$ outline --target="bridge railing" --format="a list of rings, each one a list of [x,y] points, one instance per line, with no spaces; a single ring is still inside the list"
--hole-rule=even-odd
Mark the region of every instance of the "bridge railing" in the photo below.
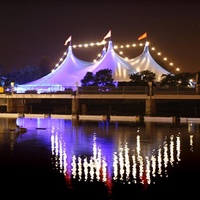
[[[84,86],[82,87],[78,87],[78,94],[147,94],[148,90],[148,87],[144,86],[117,86],[119,87],[111,86],[100,86],[102,87],[94,86]]]
[[[197,88],[182,87],[172,86],[168,87],[164,87],[154,86],[153,89],[153,94],[156,95],[195,95],[200,93],[195,89]]]
[[[149,95],[150,89],[150,87],[148,86],[117,86],[119,87],[111,86],[106,86],[102,87],[94,86],[86,86],[82,87],[79,87],[78,89],[78,93],[81,94],[144,94]],[[151,95],[195,95],[200,93],[195,89],[197,88],[179,87],[176,86],[166,87],[152,86],[152,91]]]
[[[61,90],[51,90],[49,87],[45,88],[43,86],[43,91],[35,89],[34,87],[32,90],[27,90],[23,93],[28,94],[72,94],[70,95],[79,94],[129,94],[133,94],[150,95],[150,91],[151,91],[151,95],[199,95],[200,93],[198,87],[194,88],[184,87],[171,86],[167,87],[166,86],[162,87],[158,86],[81,86],[79,87],[62,87],[65,89]],[[8,88],[4,88],[4,93],[16,93],[14,90],[14,92]]]

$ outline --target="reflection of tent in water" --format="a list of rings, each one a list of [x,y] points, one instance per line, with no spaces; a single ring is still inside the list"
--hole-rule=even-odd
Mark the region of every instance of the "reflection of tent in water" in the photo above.
[[[17,92],[24,92],[27,90],[36,90],[39,92],[49,92],[60,91],[64,90],[68,88],[72,88],[77,86],[81,86],[81,80],[83,79],[87,72],[95,73],[99,71],[104,69],[108,69],[112,70],[112,75],[115,82],[124,81],[130,82],[130,75],[141,71],[148,70],[156,74],[156,81],[160,81],[162,74],[168,74],[169,72],[156,63],[152,57],[149,51],[147,41],[142,54],[135,58],[130,59],[126,59],[118,55],[114,50],[113,45],[111,39],[108,43],[107,48],[104,45],[102,56],[98,61],[94,62],[89,62],[81,60],[73,54],[71,43],[68,49],[65,58],[61,59],[61,64],[56,68],[49,74],[37,80],[21,85],[17,86]]]

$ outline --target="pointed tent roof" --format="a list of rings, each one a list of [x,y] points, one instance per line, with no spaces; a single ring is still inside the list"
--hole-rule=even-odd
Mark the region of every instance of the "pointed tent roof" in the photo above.
[[[129,60],[129,63],[135,68],[137,72],[142,72],[140,71],[148,70],[154,73],[155,73],[156,77],[156,81],[160,82],[159,81],[161,80],[161,76],[164,74],[169,74],[170,72],[161,67],[158,63],[154,60],[149,51],[148,45],[147,41],[146,43],[143,52],[138,56],[134,58]]]
[[[64,60],[60,65],[60,66],[53,70],[52,72],[45,76],[39,79],[19,86],[26,86],[24,87],[33,86],[37,87],[46,86],[44,87],[51,86],[64,86],[62,87],[68,86],[66,87],[72,86],[76,86],[78,81],[80,81],[80,77],[76,76],[75,74],[82,69],[83,69],[93,64],[93,62],[89,62],[81,60],[74,56],[72,49],[72,47],[71,45],[68,47],[67,54]]]
[[[111,39],[108,43],[107,52],[105,46],[102,51],[102,56],[96,63],[92,62],[83,61],[74,56],[71,44],[69,46],[67,50],[67,54],[63,62],[55,69],[47,75],[37,80],[18,86],[19,91],[24,86],[25,90],[30,89],[46,88],[44,90],[55,88],[55,90],[62,90],[63,88],[77,86],[81,84],[81,81],[84,77],[88,71],[95,73],[100,70],[107,69],[112,70],[112,76],[115,82],[122,81],[130,81],[129,75],[141,71],[148,70],[156,74],[156,80],[159,81],[162,74],[166,74],[170,73],[157,64],[150,54],[147,42],[141,55],[132,59],[126,60],[117,54],[114,50],[113,45]]]
[[[104,56],[98,61],[91,66],[88,67],[87,70],[92,72],[95,73],[98,71],[105,69],[109,69],[112,70],[112,76],[115,82],[116,81],[130,81],[129,75],[133,73],[136,73],[136,70],[132,67],[130,63],[120,56],[115,52],[113,46],[112,41],[109,41],[108,44],[107,52],[105,53],[104,51]],[[82,70],[85,71],[85,69]]]

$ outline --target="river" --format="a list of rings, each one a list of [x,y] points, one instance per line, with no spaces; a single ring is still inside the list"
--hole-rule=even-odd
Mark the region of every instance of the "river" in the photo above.
[[[141,121],[137,122],[88,120],[76,121],[65,119],[52,119],[51,117],[41,118],[0,118],[0,163],[1,161],[0,173],[2,185],[1,190],[2,195],[6,195],[7,199],[17,197],[22,199],[44,197],[55,197],[59,199],[75,198],[88,199],[114,200],[117,199],[132,199],[138,196],[145,199],[150,197],[169,198],[175,197],[179,198],[187,196],[194,197],[198,196],[198,181],[200,177],[200,140],[199,135],[200,125],[200,121],[191,122],[175,122],[161,121],[147,122]],[[28,130],[24,134],[14,130],[16,125],[24,127]]]

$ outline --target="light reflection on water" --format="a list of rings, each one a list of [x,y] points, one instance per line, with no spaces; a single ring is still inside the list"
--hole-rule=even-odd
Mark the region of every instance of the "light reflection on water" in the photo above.
[[[69,187],[73,187],[74,182],[103,182],[110,192],[114,183],[123,184],[137,184],[141,185],[145,188],[152,184],[157,184],[157,180],[164,179],[168,179],[170,173],[168,170],[180,164],[182,160],[182,149],[187,147],[190,152],[194,152],[194,136],[198,134],[199,124],[179,124],[148,122],[120,122],[114,122],[102,121],[98,122],[84,121],[74,123],[72,120],[44,118],[18,118],[11,121],[28,129],[27,133],[22,138],[13,138],[14,133],[10,139],[11,153],[14,146],[14,139],[21,143],[25,143],[31,139],[40,140],[39,145],[49,146],[51,154],[51,161],[53,168],[63,174]],[[10,121],[5,123],[5,119],[0,119],[1,125],[4,125],[3,132],[11,126]],[[6,140],[1,136],[0,141],[2,143]]]

